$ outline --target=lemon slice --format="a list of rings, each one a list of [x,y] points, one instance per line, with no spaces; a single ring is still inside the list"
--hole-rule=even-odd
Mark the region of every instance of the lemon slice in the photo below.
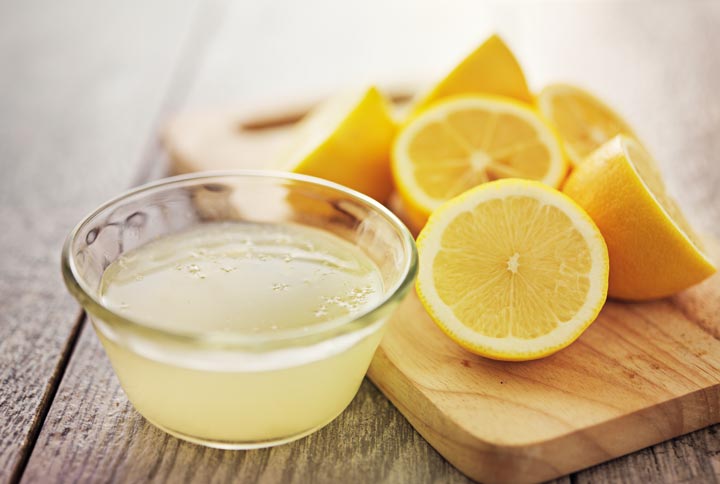
[[[580,164],[584,158],[601,145],[618,134],[623,133],[632,137],[636,137],[629,125],[615,112],[607,105],[591,94],[577,87],[565,84],[552,84],[544,88],[538,96],[537,103],[544,116],[553,122],[564,144],[565,151],[573,166]]]
[[[483,43],[458,64],[440,81],[414,101],[411,110],[415,114],[423,110],[438,100],[450,96],[463,94],[484,93],[506,96],[528,103],[532,103],[533,97],[528,88],[522,69],[510,49],[498,35],[492,35]]]
[[[295,129],[295,135],[280,163],[280,167],[286,170],[322,178],[350,187],[382,202],[388,199],[393,187],[389,163],[389,152],[396,129],[387,101],[374,86],[363,91],[336,96],[321,104],[304,118]]]
[[[451,98],[442,101],[413,118],[399,132],[392,149],[392,166],[394,179],[411,221],[415,227],[421,227],[431,212],[447,200],[479,184],[501,178],[518,177],[538,180],[554,187],[558,187],[564,178],[567,167],[559,140],[549,125],[529,106],[507,98],[488,96],[469,95]]]
[[[453,340],[473,353],[499,360],[527,360],[547,356],[569,345],[594,321],[606,298],[608,278],[608,253],[601,234],[588,215],[567,196],[538,182],[514,179],[508,179],[482,185],[449,201],[433,213],[418,239],[420,266],[417,289],[421,302],[439,327]]]
[[[636,140],[622,135],[613,139],[591,154],[569,177],[562,190],[584,208],[597,224],[606,239],[610,256],[609,296],[631,300],[644,300],[668,296],[699,282],[713,274],[716,269],[709,257],[703,252],[700,240],[672,198],[668,195],[659,170],[650,156]]]

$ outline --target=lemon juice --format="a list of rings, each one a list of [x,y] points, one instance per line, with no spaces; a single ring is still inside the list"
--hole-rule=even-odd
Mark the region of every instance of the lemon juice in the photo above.
[[[382,320],[354,331],[336,331],[330,339],[321,335],[348,325],[382,301],[383,283],[379,269],[361,249],[328,231],[293,224],[211,223],[177,234],[166,236],[123,254],[106,268],[100,284],[100,295],[105,306],[148,331],[141,339],[94,320],[101,340],[132,404],[152,423],[183,438],[221,447],[252,447],[293,440],[328,423],[348,405],[356,393],[381,336]],[[201,336],[208,340],[191,346],[180,334],[190,341]],[[158,341],[173,332],[173,344]],[[214,349],[203,349],[205,342]]]

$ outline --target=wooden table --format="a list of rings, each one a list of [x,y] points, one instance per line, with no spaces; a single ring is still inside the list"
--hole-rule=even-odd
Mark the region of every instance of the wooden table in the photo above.
[[[309,482],[466,482],[465,478],[433,450],[367,380],[349,409],[325,429],[306,439],[274,449],[243,452],[219,451],[183,443],[150,426],[128,404],[92,329],[62,285],[59,269],[60,246],[71,226],[102,201],[132,185],[162,174],[163,154],[156,141],[157,129],[171,113],[194,106],[275,104],[330,92],[348,84],[399,82],[433,78],[493,30],[501,32],[516,51],[535,89],[553,78],[585,84],[623,112],[658,159],[672,189],[699,229],[720,236],[720,3],[715,0],[588,3],[393,2],[378,0],[349,4],[327,0],[288,3],[175,0],[109,2],[33,0],[0,4],[0,482],[212,481]],[[720,426],[714,426],[564,478],[558,482],[716,482],[720,474]]]

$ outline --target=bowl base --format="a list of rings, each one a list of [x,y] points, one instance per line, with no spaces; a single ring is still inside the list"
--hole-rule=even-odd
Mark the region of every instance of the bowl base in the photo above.
[[[213,440],[195,436],[176,431],[162,425],[148,418],[143,416],[144,419],[157,428],[174,437],[194,444],[212,448],[227,450],[248,450],[266,448],[277,446],[292,442],[303,438],[323,428],[337,418],[344,410],[344,409],[323,423],[303,432],[275,439],[248,441],[235,441]]]

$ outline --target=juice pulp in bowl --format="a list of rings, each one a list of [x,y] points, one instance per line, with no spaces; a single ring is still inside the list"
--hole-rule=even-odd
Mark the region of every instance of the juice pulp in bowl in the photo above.
[[[83,302],[129,400],[146,419],[169,433],[194,442],[222,448],[248,448],[274,445],[300,438],[329,423],[344,410],[356,394],[382,336],[384,324],[414,275],[414,246],[403,256],[411,262],[400,268],[401,256],[388,265],[380,253],[399,255],[406,249],[383,247],[392,231],[371,228],[389,217],[381,212],[382,220],[370,215],[379,209],[372,205],[356,222],[335,227],[333,210],[317,210],[293,197],[280,197],[286,204],[284,215],[245,217],[236,209],[223,214],[208,209],[206,200],[200,207],[195,189],[190,204],[182,203],[183,209],[202,212],[191,217],[192,223],[171,223],[171,230],[147,229],[154,235],[147,240],[140,233],[157,211],[145,210],[139,222],[137,211],[123,210],[125,228],[105,238],[117,241],[114,249],[102,251],[101,272],[95,277],[92,291]],[[88,224],[75,263],[88,266],[100,258],[88,248],[105,232],[118,230],[106,218],[101,225]],[[268,183],[257,175],[250,183]],[[300,217],[288,216],[299,208],[303,209]],[[100,236],[90,227],[103,227]],[[315,183],[302,179],[296,183]]]

